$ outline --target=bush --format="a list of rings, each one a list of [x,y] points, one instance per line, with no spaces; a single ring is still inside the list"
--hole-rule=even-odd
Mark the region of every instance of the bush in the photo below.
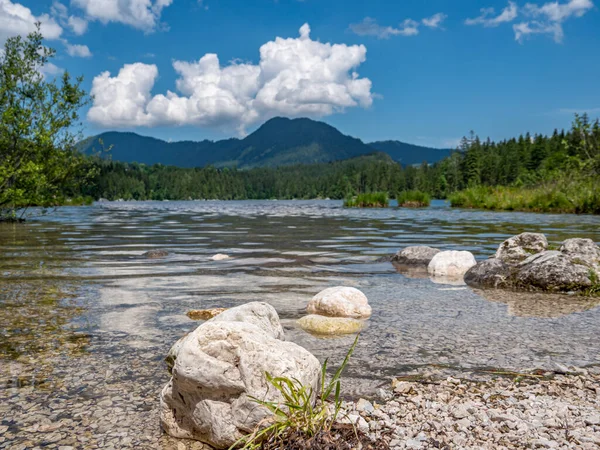
[[[374,192],[372,193],[360,194],[354,197],[349,197],[345,199],[344,203],[344,207],[350,207],[367,208],[380,207],[378,208],[388,207],[389,201],[388,194],[384,192]]]
[[[579,213],[600,214],[600,179],[596,177],[573,176],[571,180],[563,179],[548,181],[534,187],[492,187],[480,186],[466,189],[455,193],[450,196],[451,207],[476,208],[494,210],[522,211],[560,213]]]
[[[419,191],[403,191],[397,194],[396,197],[399,207],[425,207],[430,205],[431,201],[429,194]]]

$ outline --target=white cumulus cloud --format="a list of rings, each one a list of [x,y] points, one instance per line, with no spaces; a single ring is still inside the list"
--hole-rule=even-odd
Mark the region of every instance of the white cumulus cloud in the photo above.
[[[397,27],[379,25],[376,20],[370,17],[365,17],[362,22],[349,25],[349,29],[354,33],[360,36],[374,36],[380,39],[387,39],[393,36],[401,35],[402,36],[413,36],[419,33],[418,27],[419,23],[411,19],[407,19]]]
[[[277,38],[261,46],[258,65],[234,61],[222,67],[216,54],[206,54],[196,62],[174,61],[172,66],[179,76],[176,82],[177,92],[170,91],[152,96],[151,91],[158,76],[157,65],[138,63],[124,65],[114,78],[108,71],[94,78],[91,93],[94,97],[94,103],[88,114],[89,120],[104,127],[183,125],[224,128],[234,128],[243,134],[246,127],[278,115],[291,117],[304,116],[321,117],[353,107],[369,107],[372,103],[371,81],[358,75],[355,70],[366,58],[366,48],[361,45],[353,45],[322,43],[311,39],[308,23],[300,27],[300,36],[296,38]]]
[[[71,5],[82,9],[88,19],[101,21],[102,23],[115,22],[123,23],[148,32],[154,31],[159,24],[161,15],[163,9],[171,4],[173,0],[71,0]]]
[[[70,56],[77,57],[81,57],[88,58],[92,56],[92,54],[88,47],[89,46],[84,45],[74,44],[65,43],[67,52]]]
[[[448,16],[446,14],[442,13],[438,13],[431,16],[432,17],[422,19],[422,23],[426,26],[432,28],[440,28],[442,22],[446,20]]]
[[[61,35],[63,31],[62,27],[51,17],[47,14],[35,16],[30,9],[18,3],[14,3],[10,0],[0,0],[0,44],[4,43],[7,38],[18,35],[24,36],[31,32],[35,31],[35,22],[41,22],[41,31],[45,38],[51,40],[58,39]]]
[[[484,8],[480,9],[481,15],[475,18],[465,19],[465,25],[482,25],[486,27],[495,27],[503,23],[511,22],[517,18],[518,14],[518,8],[515,2],[509,1],[508,6],[503,9],[499,15],[496,15],[496,12],[494,8]]]

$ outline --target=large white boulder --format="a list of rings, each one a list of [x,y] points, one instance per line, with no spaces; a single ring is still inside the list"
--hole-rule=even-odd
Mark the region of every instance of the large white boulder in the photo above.
[[[202,441],[216,448],[227,448],[244,435],[252,431],[257,425],[271,414],[266,408],[252,401],[250,397],[276,402],[283,401],[281,394],[268,383],[265,376],[266,371],[274,376],[295,379],[317,391],[320,381],[320,363],[310,352],[294,343],[283,341],[283,331],[275,310],[269,304],[256,302],[229,309],[203,324],[176,343],[170,354],[172,362],[172,378],[162,391],[160,401],[160,420],[162,428],[171,436]]]
[[[428,266],[428,272],[433,276],[456,277],[461,277],[472,267],[476,265],[476,260],[472,253],[465,251],[443,251],[436,254],[432,259]]]
[[[338,286],[325,289],[314,296],[310,301],[307,307],[307,313],[334,317],[367,318],[371,316],[372,311],[367,298],[361,291],[355,288]]]

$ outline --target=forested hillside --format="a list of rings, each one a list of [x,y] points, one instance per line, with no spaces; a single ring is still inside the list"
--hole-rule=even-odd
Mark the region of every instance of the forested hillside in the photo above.
[[[283,165],[306,164],[343,160],[380,151],[389,154],[392,159],[405,165],[419,164],[425,161],[433,163],[447,156],[450,151],[412,145],[397,141],[376,142],[372,144],[365,144],[359,139],[345,135],[335,128],[325,123],[305,118],[292,119],[277,117],[266,122],[254,132],[242,139],[234,138],[216,141],[187,141],[169,142],[128,132],[107,132],[84,140],[79,143],[79,150],[90,156],[103,148],[112,148],[110,159],[114,161],[148,164],[160,164],[188,168],[208,166],[237,168],[274,167]]]
[[[550,136],[528,134],[500,142],[482,141],[475,134],[463,139],[459,147],[446,158],[432,165],[402,166],[383,153],[327,163],[290,165],[273,168],[258,168],[247,170],[204,168],[181,168],[158,165],[150,166],[107,161],[99,163],[100,172],[95,186],[83,192],[96,198],[119,199],[237,199],[340,198],[366,192],[385,191],[392,197],[403,190],[419,190],[438,198],[451,198],[455,206],[478,207],[494,209],[514,209],[600,213],[600,125],[584,116],[577,117],[570,132],[556,131]],[[497,196],[505,196],[500,203]]]

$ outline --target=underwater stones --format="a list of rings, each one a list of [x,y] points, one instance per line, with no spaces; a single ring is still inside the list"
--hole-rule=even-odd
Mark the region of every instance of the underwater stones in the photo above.
[[[472,253],[465,251],[455,251],[443,251],[436,254],[430,262],[427,268],[429,273],[434,276],[453,277],[460,278],[472,267],[476,265],[476,261]]]
[[[335,335],[352,334],[361,331],[364,325],[364,321],[356,319],[339,317],[330,317],[312,314],[300,318],[297,322],[302,329],[311,333],[319,335]]]
[[[434,248],[427,246],[409,246],[397,252],[392,258],[392,262],[402,265],[413,266],[427,266],[435,255],[439,253],[439,249]]]
[[[195,320],[209,320],[227,310],[227,308],[210,308],[212,309],[192,310],[188,311],[186,314],[190,319]]]
[[[214,261],[220,261],[225,260],[231,258],[227,255],[225,254],[217,254],[213,256],[210,259]]]
[[[294,343],[283,341],[283,331],[276,312],[271,305],[255,302],[230,309],[204,323],[177,343],[178,348],[171,352],[173,362],[172,377],[161,393],[160,406],[160,420],[162,428],[173,437],[199,440],[217,448],[227,448],[244,435],[250,432],[262,421],[272,415],[268,409],[251,400],[251,396],[273,402],[282,401],[281,394],[270,386],[265,376],[266,371],[276,377],[293,378],[317,391],[320,380],[320,363],[310,352]]]
[[[333,317],[360,318],[367,318],[371,316],[371,307],[369,306],[367,297],[358,289],[351,287],[346,287],[338,286],[325,289],[314,296],[307,305],[307,312],[310,314],[315,314]]]
[[[509,263],[521,262],[530,256],[541,252],[547,249],[548,245],[548,242],[544,234],[538,233],[533,233],[525,232],[505,240],[499,247],[495,255],[496,258]]]
[[[157,259],[166,257],[170,254],[167,250],[157,249],[153,249],[144,253],[142,256],[149,259]]]

